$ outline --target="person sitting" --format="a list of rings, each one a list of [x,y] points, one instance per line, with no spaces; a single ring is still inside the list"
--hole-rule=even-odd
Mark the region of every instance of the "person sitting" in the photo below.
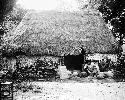
[[[83,70],[84,71],[88,74],[86,75],[89,76],[91,72],[89,69],[91,64],[91,61],[86,61],[86,65],[85,63]]]
[[[111,60],[112,59],[108,59],[107,57],[103,59],[102,60],[99,64],[99,67],[101,72],[108,71],[112,68],[113,64]]]
[[[87,76],[89,76],[96,77],[99,73],[100,72],[98,64],[94,62],[89,61],[86,65],[85,63],[84,70],[87,74]]]
[[[93,63],[92,61],[91,65],[93,69],[92,73],[90,74],[94,77],[98,77],[97,76],[100,72],[99,67],[97,63]]]

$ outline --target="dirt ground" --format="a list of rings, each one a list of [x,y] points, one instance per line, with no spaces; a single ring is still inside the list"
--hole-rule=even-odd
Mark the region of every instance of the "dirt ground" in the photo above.
[[[49,82],[45,82],[37,81],[31,82],[28,84],[32,84],[33,87],[32,90],[25,91],[21,90],[14,92],[14,100],[125,100],[125,95],[124,97],[125,91],[125,83],[123,82],[116,82],[112,79],[99,80],[90,78],[83,79],[75,78],[74,79],[60,80]]]

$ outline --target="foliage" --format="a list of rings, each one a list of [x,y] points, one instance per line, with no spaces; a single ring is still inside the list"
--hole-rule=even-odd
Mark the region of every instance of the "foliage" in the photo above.
[[[4,16],[4,21],[3,19],[2,25],[1,25],[4,31],[4,33],[7,33],[3,35],[9,35],[7,34],[11,35],[11,31],[14,30],[21,21],[25,15],[27,11],[20,7],[21,6],[15,5],[11,11]]]
[[[116,76],[119,77],[117,76],[125,77],[124,72],[125,74],[124,61],[125,58],[123,58],[121,57],[125,55],[122,55],[121,45],[122,45],[125,38],[125,27],[124,29],[125,23],[125,1],[123,0],[100,0],[99,4],[101,5],[98,8],[98,10],[102,13],[102,17],[103,17],[105,21],[108,25],[112,32],[116,39],[117,37],[119,44],[118,60],[118,62],[116,70]],[[92,0],[90,1],[95,1],[96,3],[96,0]]]
[[[16,0],[0,0],[0,42],[1,40],[1,34],[2,36],[5,32],[3,27],[2,24],[6,15],[10,12],[12,11],[14,4],[15,6]],[[0,44],[1,46],[1,41]]]
[[[26,10],[25,10],[20,7],[19,8],[17,4],[16,6],[16,1],[18,0],[0,0],[0,45],[2,45],[4,41],[3,38],[9,35],[9,36],[13,34],[10,34],[11,31],[16,28],[16,27],[22,19],[26,12]]]
[[[6,15],[9,11],[11,11],[13,7],[16,2],[16,0],[0,0],[0,19],[1,17],[0,22],[2,21],[2,17],[3,19],[5,14]]]
[[[120,0],[101,0],[101,7],[100,5],[99,10],[102,14],[105,21],[105,22],[110,23],[113,27],[112,32],[113,32],[115,37],[124,38],[125,36],[124,32],[125,33],[124,27],[125,23],[125,1],[123,0],[118,1]]]
[[[117,66],[115,68],[115,78],[119,80],[121,79],[121,81],[125,81],[125,55],[121,55],[121,57],[119,59],[117,63]]]

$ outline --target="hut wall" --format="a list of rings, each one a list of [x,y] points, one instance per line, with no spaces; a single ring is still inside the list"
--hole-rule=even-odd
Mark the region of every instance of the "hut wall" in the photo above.
[[[89,54],[87,55],[87,59],[96,60],[101,60],[105,57],[108,57],[110,59],[112,60],[110,61],[117,62],[117,54],[100,54],[96,53],[98,54]]]
[[[33,64],[34,64],[34,63],[37,59],[44,60],[45,57],[46,61],[50,61],[50,60],[54,62],[58,63],[59,57],[45,56],[33,56],[29,57],[25,56],[18,56],[19,61],[21,62],[21,66],[24,67],[27,65],[29,66]],[[2,66],[8,68],[9,69],[13,69],[13,72],[16,68],[15,64],[16,66],[16,59],[14,58],[10,58],[12,59],[6,59],[6,63],[5,61],[1,62],[1,65],[4,65]],[[5,66],[5,65],[6,65],[7,66]]]

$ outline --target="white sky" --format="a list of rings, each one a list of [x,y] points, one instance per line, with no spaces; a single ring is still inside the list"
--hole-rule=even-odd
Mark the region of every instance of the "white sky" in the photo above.
[[[60,10],[65,9],[72,11],[70,10],[78,10],[78,4],[76,0],[18,0],[17,4],[20,4],[23,8],[27,9],[40,10],[49,10],[62,9]]]

